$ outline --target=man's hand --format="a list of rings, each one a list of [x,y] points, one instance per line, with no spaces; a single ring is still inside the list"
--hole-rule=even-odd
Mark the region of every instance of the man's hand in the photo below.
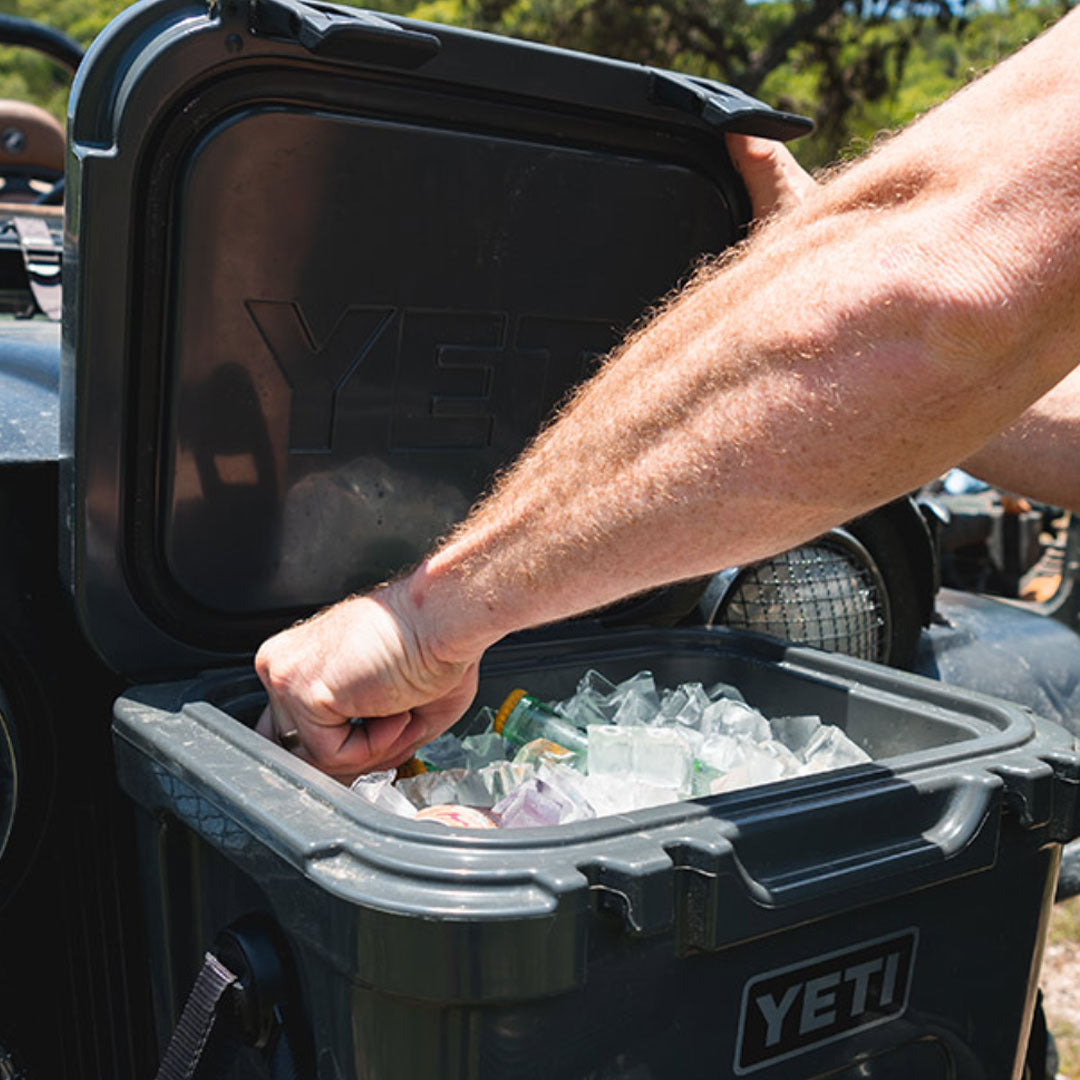
[[[256,658],[256,669],[270,700],[255,730],[294,749],[300,757],[346,782],[363,772],[394,766],[409,758],[414,750],[447,729],[466,710],[476,691],[477,660],[445,662],[430,654],[430,635],[424,632],[419,614],[410,602],[404,583],[396,583],[365,597],[353,597],[264,642]]]
[[[728,150],[733,162],[740,173],[750,196],[755,220],[759,222],[772,215],[797,205],[817,186],[815,181],[799,164],[783,143],[759,137],[734,134],[726,136]]]

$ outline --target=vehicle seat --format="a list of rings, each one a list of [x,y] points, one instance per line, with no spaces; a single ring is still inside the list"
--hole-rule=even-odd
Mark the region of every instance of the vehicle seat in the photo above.
[[[49,113],[39,106],[12,99],[0,99],[0,203],[31,203],[49,189],[63,174],[65,159],[65,134],[62,125]]]

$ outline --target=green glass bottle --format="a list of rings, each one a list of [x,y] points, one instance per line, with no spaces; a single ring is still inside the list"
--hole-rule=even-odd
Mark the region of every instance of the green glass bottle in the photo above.
[[[517,688],[507,697],[496,713],[493,724],[494,730],[515,746],[521,747],[537,739],[545,739],[584,757],[588,747],[587,733],[555,709],[533,697],[523,690]]]

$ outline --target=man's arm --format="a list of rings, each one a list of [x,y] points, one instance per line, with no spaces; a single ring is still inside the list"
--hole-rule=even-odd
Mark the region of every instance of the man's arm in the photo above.
[[[1048,504],[1080,512],[1080,369],[1075,369],[1030,408],[1013,424],[962,463],[964,469],[994,485]],[[1077,356],[1080,361],[1080,342],[1077,342]]]
[[[339,775],[395,763],[454,721],[473,695],[477,659],[488,645],[514,630],[566,617],[658,584],[765,557],[911,489],[982,446],[1071,370],[1080,323],[1080,69],[1080,12],[1038,41],[762,228],[737,258],[709,271],[621,349],[539,438],[458,531],[410,576],[366,598],[355,598],[264,644],[256,663],[271,699],[262,730],[298,731],[307,758]]]
[[[992,484],[1052,505],[1080,511],[1080,369],[1075,369],[1008,427],[962,463],[965,469]],[[777,212],[799,205],[817,185],[782,143],[749,136],[729,136],[729,150],[751,195],[755,220],[763,221]],[[1077,358],[1080,363],[1080,342],[1077,343]],[[966,407],[964,402],[956,402],[956,408]]]

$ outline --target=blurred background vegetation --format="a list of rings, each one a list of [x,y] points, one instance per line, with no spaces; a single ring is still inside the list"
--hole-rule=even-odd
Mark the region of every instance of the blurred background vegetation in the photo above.
[[[621,0],[386,0],[358,5],[496,32],[709,76],[738,86],[777,106],[814,117],[818,129],[794,148],[805,166],[813,168],[861,151],[877,132],[901,126],[1022,45],[1063,14],[1075,0],[757,0],[671,0],[638,3]],[[58,67],[26,50],[0,49],[0,95],[38,102],[63,118],[69,80]],[[86,46],[125,4],[122,0],[0,0],[0,12],[31,18],[56,27]]]

